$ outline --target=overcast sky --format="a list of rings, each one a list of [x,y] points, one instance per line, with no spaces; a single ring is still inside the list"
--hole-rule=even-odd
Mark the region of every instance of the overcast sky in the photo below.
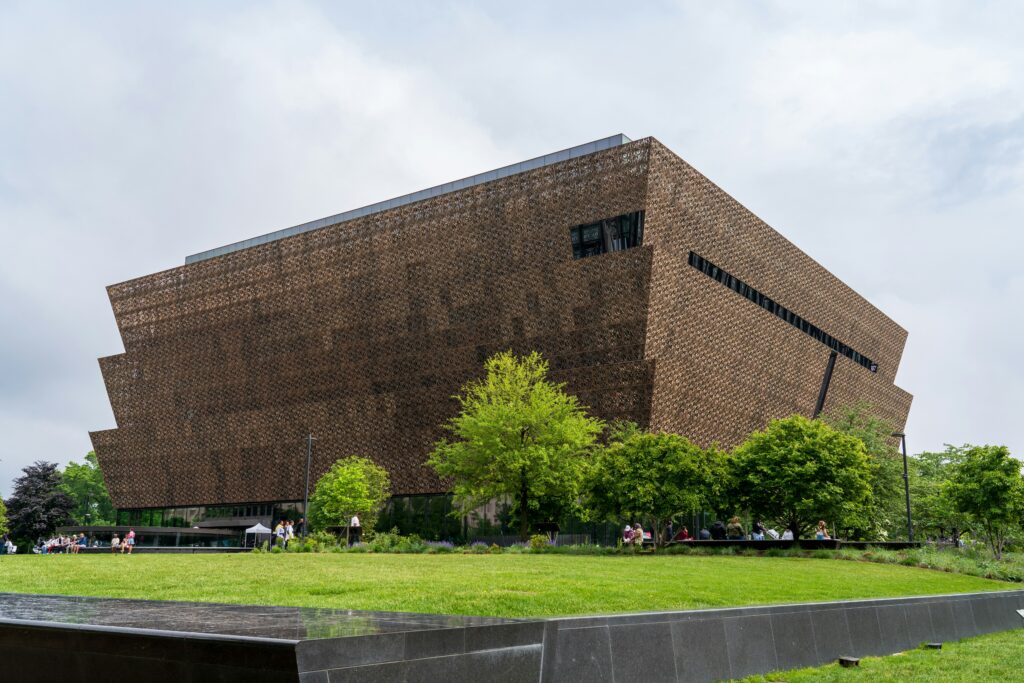
[[[1019,414],[1024,375],[1019,350],[1024,332],[1023,233],[1024,181],[1024,12],[1018,2],[773,3],[763,2],[267,3],[42,3],[5,0],[0,8],[0,493],[6,494],[21,467],[39,458],[64,463],[91,450],[87,431],[115,426],[96,359],[123,351],[104,286],[178,265],[192,253],[620,132],[632,137],[655,136],[910,331],[897,383],[915,396],[907,430],[911,452],[967,442],[1007,444],[1018,457],[1024,452],[1024,423]]]

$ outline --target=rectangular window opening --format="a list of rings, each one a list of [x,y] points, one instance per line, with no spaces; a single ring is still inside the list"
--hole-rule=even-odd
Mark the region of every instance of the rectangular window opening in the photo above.
[[[695,253],[691,251],[689,255],[689,265],[729,288],[796,328],[837,352],[849,358],[872,372],[877,372],[877,364],[778,303]]]
[[[611,252],[621,251],[642,245],[644,215],[644,211],[639,211],[571,228],[570,234],[574,260]]]

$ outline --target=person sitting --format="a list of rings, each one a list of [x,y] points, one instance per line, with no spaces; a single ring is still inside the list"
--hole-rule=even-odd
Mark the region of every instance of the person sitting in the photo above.
[[[678,542],[689,541],[693,539],[690,535],[686,526],[683,526],[675,535],[672,539],[673,542]]]
[[[698,540],[704,541],[711,540],[712,536],[710,531],[706,528],[701,528],[698,534]]]
[[[818,540],[829,540],[830,538],[828,531],[827,526],[824,520],[820,520],[817,526],[815,538]]]
[[[761,541],[765,540],[765,528],[761,522],[758,520],[753,523],[751,534],[751,540]]]
[[[641,525],[639,523],[635,523],[633,530],[633,537],[632,541],[634,545],[637,549],[641,549],[643,545],[644,537],[644,532]]]
[[[121,541],[116,531],[112,538],[111,543],[111,547],[112,553],[117,553],[120,547]]]
[[[729,540],[745,540],[745,533],[741,523],[739,517],[735,516],[729,520],[729,523],[726,528],[726,535]]]
[[[633,530],[631,525],[627,523],[623,531],[622,540],[623,545],[628,545],[632,542],[633,536]]]
[[[788,528],[784,530],[780,540],[789,541],[794,540],[794,534],[792,529]]]

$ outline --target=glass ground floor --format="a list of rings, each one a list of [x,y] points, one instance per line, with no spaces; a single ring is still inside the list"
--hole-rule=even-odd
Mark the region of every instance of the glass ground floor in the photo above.
[[[403,535],[416,535],[426,540],[449,541],[458,544],[479,541],[504,545],[518,540],[518,520],[512,505],[496,500],[467,514],[461,514],[454,504],[451,493],[418,495],[394,496],[385,505],[376,524],[376,531],[396,530]],[[271,529],[280,520],[297,521],[305,517],[302,501],[279,501],[203,506],[175,507],[117,510],[117,527],[135,527],[220,530],[234,532],[237,544],[243,530],[259,523]],[[622,532],[618,523],[587,522],[571,518],[563,518],[554,523],[531,523],[531,533],[548,533],[563,543],[593,543],[614,546]],[[675,521],[674,530],[685,524],[693,535],[712,522],[713,518],[704,513],[697,513]],[[542,512],[536,519],[545,519]]]

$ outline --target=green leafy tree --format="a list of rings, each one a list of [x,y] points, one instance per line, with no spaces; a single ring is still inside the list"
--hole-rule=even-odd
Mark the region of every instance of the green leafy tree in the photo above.
[[[1024,513],[1024,481],[1021,474],[1021,462],[1013,458],[1006,446],[964,446],[961,460],[953,466],[951,478],[943,484],[943,490],[956,510],[970,517],[981,529],[988,545],[996,559],[1001,559],[1009,533],[1019,527]]]
[[[60,488],[61,476],[55,463],[39,461],[22,469],[23,475],[15,480],[13,492],[7,501],[8,524],[14,538],[31,542],[41,537],[51,535],[59,525],[66,524],[70,519],[73,502]]]
[[[820,519],[833,521],[860,518],[871,499],[871,482],[874,472],[863,442],[859,439],[837,431],[820,420],[810,420],[798,414],[769,423],[767,429],[754,433],[733,451],[732,466],[733,494],[735,501],[758,517],[778,520],[792,530],[797,539]]]
[[[454,499],[463,513],[494,499],[511,500],[519,525],[519,537],[524,540],[528,537],[531,516],[543,507],[551,515],[577,510],[589,455],[604,425],[601,421],[588,416],[575,397],[565,393],[562,385],[547,380],[548,365],[538,352],[520,358],[509,352],[501,352],[485,361],[486,377],[466,384],[457,398],[462,411],[446,425],[455,439],[438,441],[428,461],[440,477],[452,480]]]
[[[823,416],[823,421],[837,431],[856,437],[864,443],[866,452],[873,465],[873,474],[871,478],[872,500],[864,511],[861,529],[870,537],[884,537],[902,536],[906,534],[906,512],[902,457],[898,447],[898,442],[892,435],[895,427],[873,413],[871,406],[865,403],[858,403]]]
[[[6,507],[3,500],[0,498],[0,534],[5,534],[8,532],[7,513]]]
[[[598,451],[588,481],[588,504],[596,517],[617,521],[640,518],[651,521],[656,545],[662,544],[664,530],[668,521],[680,515],[712,507],[717,500],[727,476],[725,454],[715,448],[704,450],[678,434],[642,432],[630,423],[613,431],[608,446]]]
[[[106,525],[113,524],[115,520],[115,510],[104,482],[95,453],[91,451],[85,456],[85,463],[69,462],[62,475],[60,487],[71,499],[74,505],[71,515],[74,522],[83,525]]]
[[[312,526],[319,529],[344,526],[348,528],[352,516],[359,515],[361,527],[373,529],[379,515],[390,494],[390,480],[387,470],[377,465],[367,458],[358,456],[352,456],[339,460],[318,480],[310,504],[309,520]]]
[[[963,531],[968,530],[972,524],[969,516],[959,511],[950,499],[943,485],[952,478],[954,470],[964,456],[965,448],[947,445],[943,452],[923,452],[908,458],[908,465],[911,494],[911,507],[915,533],[932,531],[942,535],[948,534],[955,541]]]

